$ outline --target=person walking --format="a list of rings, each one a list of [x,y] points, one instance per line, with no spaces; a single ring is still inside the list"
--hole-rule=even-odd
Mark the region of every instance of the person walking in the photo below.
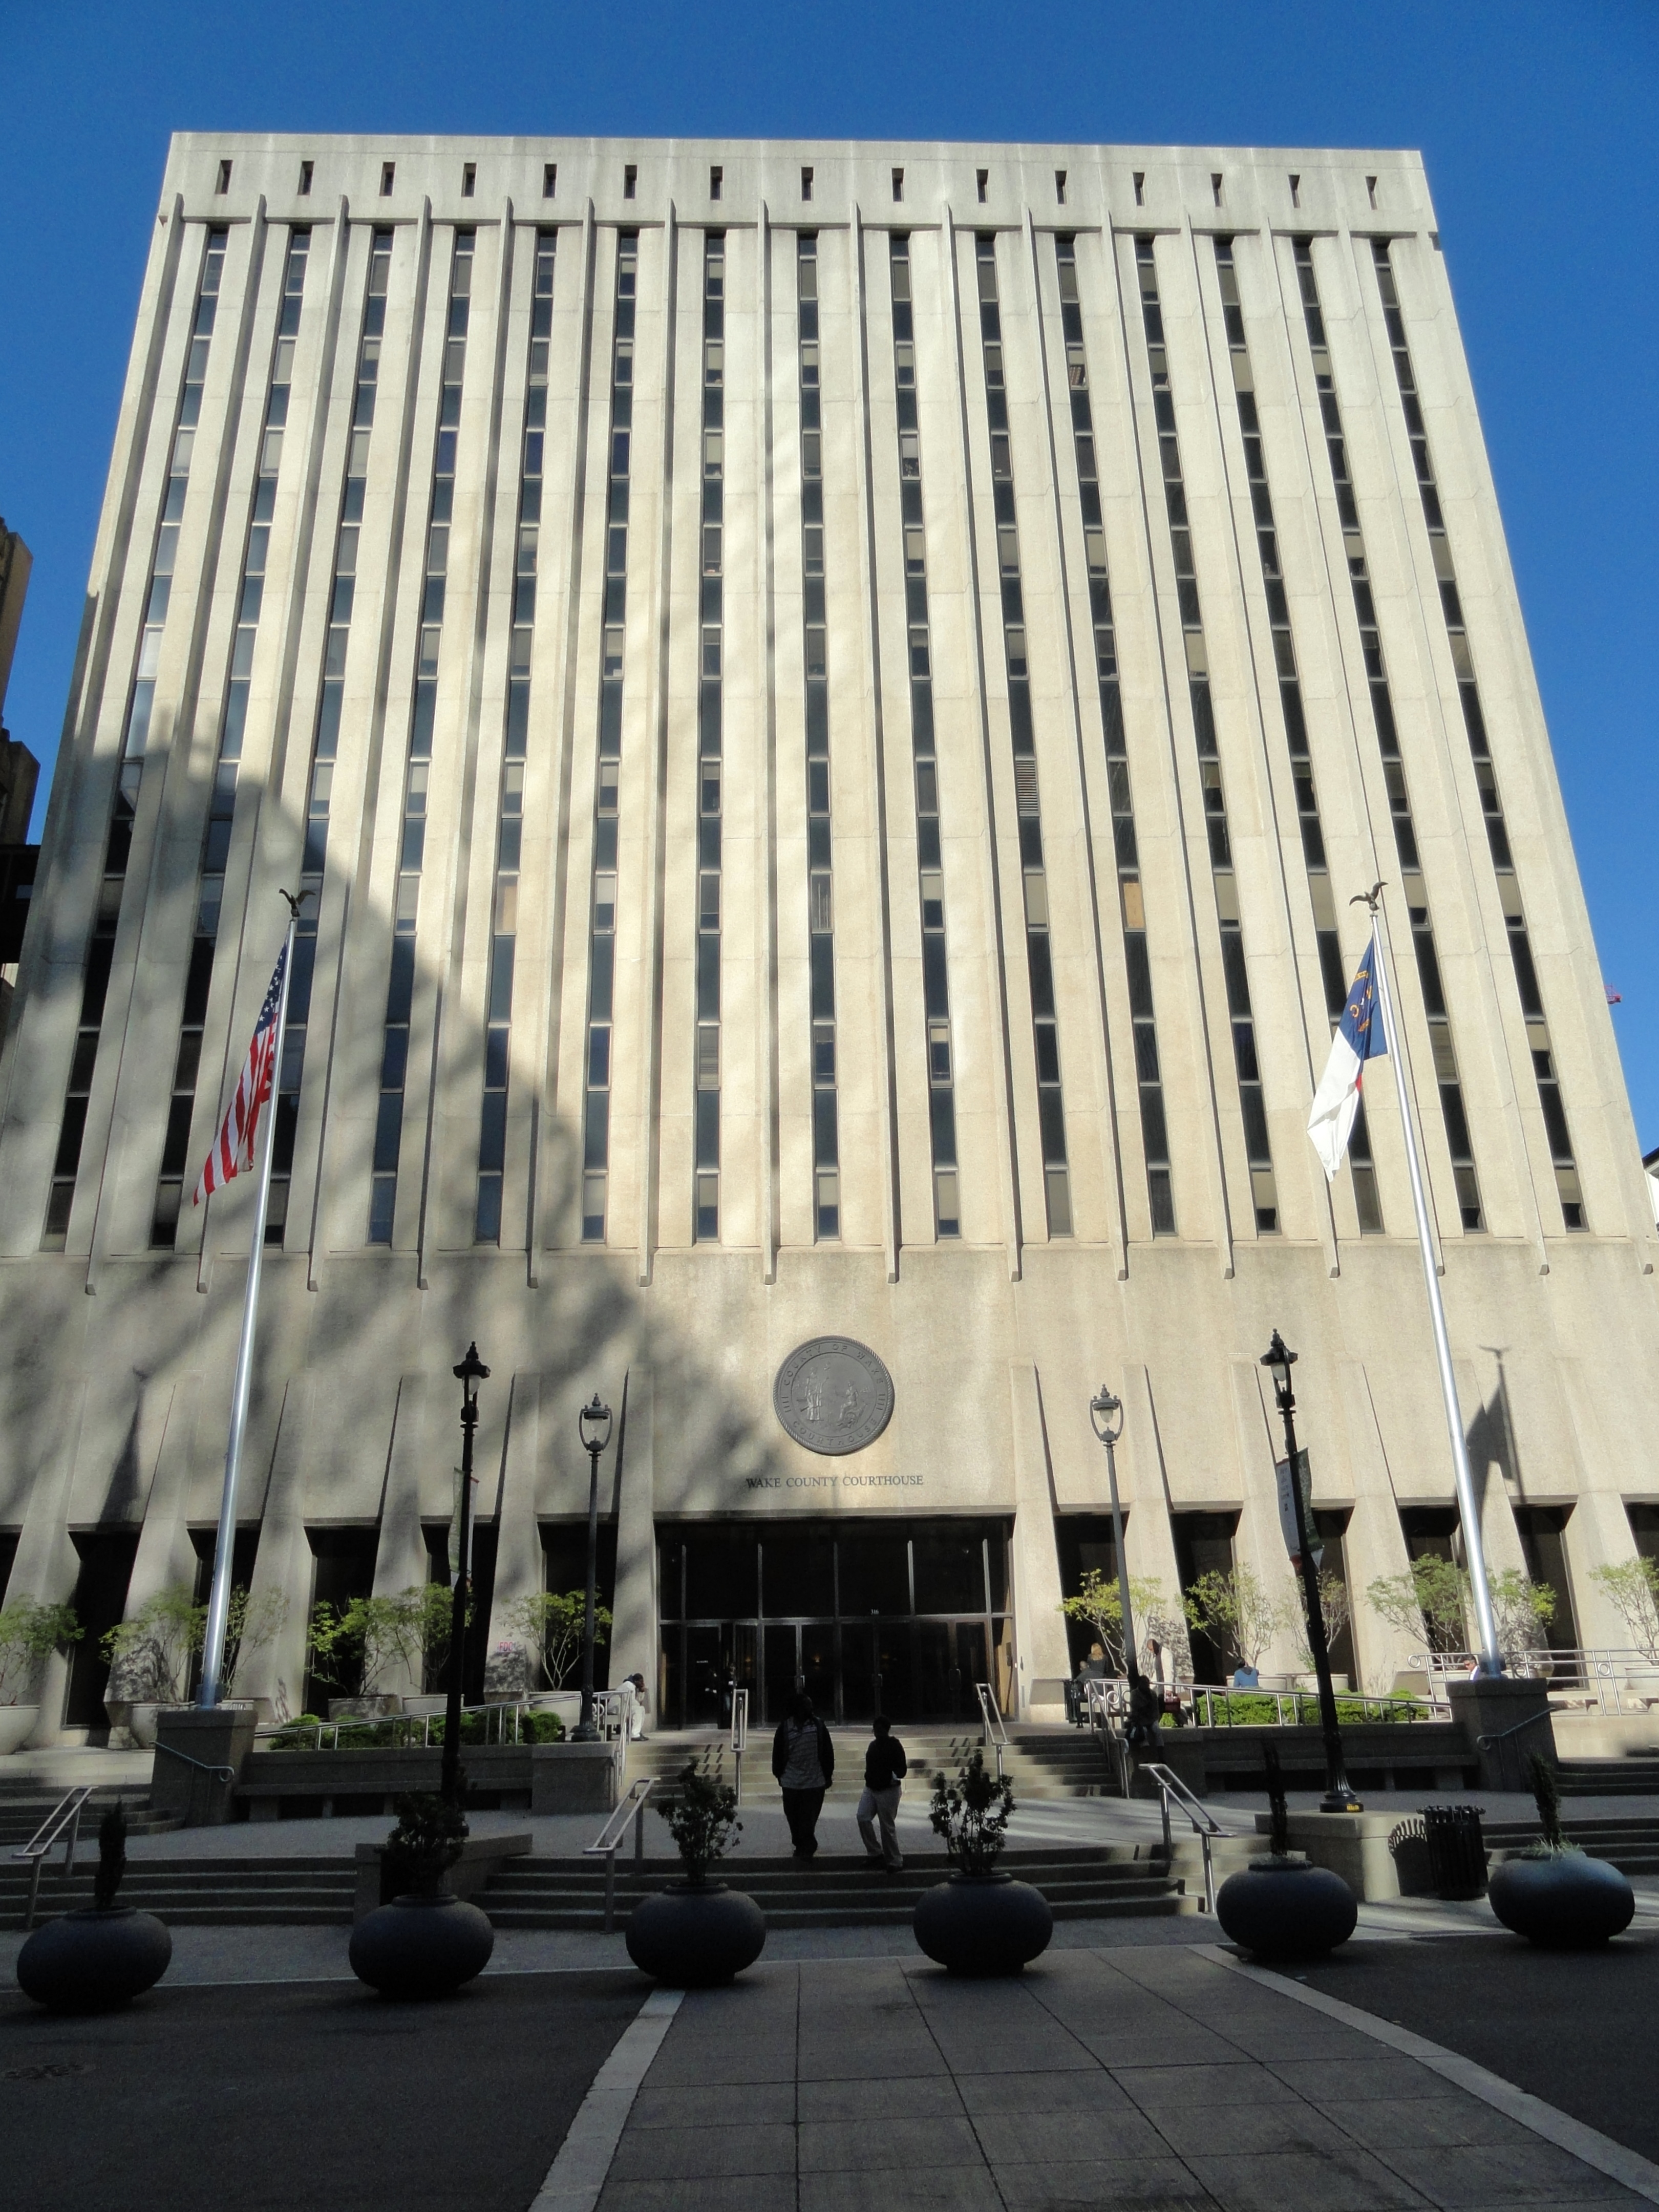
[[[908,1760],[901,1742],[890,1734],[890,1722],[885,1715],[877,1715],[872,1723],[872,1737],[866,1753],[864,1785],[856,1812],[857,1825],[866,1850],[867,1868],[896,1873],[903,1868],[896,1832],[896,1818]],[[878,1844],[877,1820],[881,1838]]]
[[[779,1783],[796,1858],[811,1859],[817,1850],[816,1828],[825,1794],[834,1775],[834,1749],[828,1728],[816,1715],[811,1698],[799,1692],[774,1735],[772,1772]]]

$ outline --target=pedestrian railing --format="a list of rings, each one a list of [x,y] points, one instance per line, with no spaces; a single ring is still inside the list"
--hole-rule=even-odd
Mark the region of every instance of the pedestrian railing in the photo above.
[[[975,1685],[981,1717],[982,1746],[994,1751],[999,1780],[1003,1779],[1005,1755],[1011,1745],[994,1690],[989,1684],[981,1682]]]
[[[1518,1679],[1542,1680],[1554,1705],[1611,1715],[1644,1715],[1659,1702],[1659,1658],[1636,1647],[1581,1648],[1528,1647],[1504,1650],[1502,1655],[1506,1672]],[[1478,1666],[1478,1656],[1469,1650],[1415,1652],[1408,1662],[1412,1670],[1425,1674],[1432,1697],[1444,1700],[1449,1683],[1469,1677]]]
[[[1234,1688],[1180,1681],[1159,1688],[1178,1698],[1182,1714],[1194,1724],[1213,1728],[1317,1726],[1321,1720],[1316,1692]],[[1365,1722],[1406,1723],[1449,1716],[1445,1698],[1431,1688],[1427,1694],[1373,1696],[1340,1691],[1335,1694],[1340,1722]],[[1129,1686],[1122,1678],[1088,1680],[1084,1684],[1085,1713],[1089,1724],[1104,1736],[1121,1737],[1129,1708]]]
[[[63,1875],[66,1881],[72,1875],[82,1814],[92,1793],[92,1785],[78,1785],[66,1793],[28,1842],[13,1851],[14,1860],[33,1863],[24,1923],[25,1930],[34,1928],[42,1870],[49,1853],[60,1838],[65,1842]]]
[[[1159,1791],[1166,1865],[1173,1865],[1173,1842],[1171,1830],[1171,1807],[1173,1803],[1188,1820],[1200,1842],[1204,1887],[1204,1911],[1213,1914],[1215,1896],[1212,1841],[1234,1832],[1220,1826],[1190,1790],[1170,1768],[1160,1764],[1146,1763],[1138,1771],[1153,1779]]]
[[[447,1717],[442,1712],[427,1715],[345,1716],[335,1720],[263,1723],[256,1729],[256,1739],[269,1749],[434,1748],[441,1744]],[[512,1746],[540,1741],[534,1722],[548,1711],[546,1705],[522,1700],[463,1706],[464,1745]],[[599,1738],[625,1747],[630,1733],[636,1695],[630,1685],[618,1689],[594,1692],[593,1720]],[[481,1731],[474,1734],[465,1723],[478,1721]]]
[[[594,1843],[584,1848],[583,1855],[605,1857],[604,1932],[613,1932],[615,1922],[616,1858],[631,1820],[635,1830],[635,1863],[637,1869],[643,1863],[643,1814],[655,1784],[655,1778],[642,1778],[635,1781],[606,1822]]]

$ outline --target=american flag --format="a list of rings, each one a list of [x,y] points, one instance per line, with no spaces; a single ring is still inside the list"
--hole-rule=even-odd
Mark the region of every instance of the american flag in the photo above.
[[[270,1097],[274,1076],[277,1029],[283,994],[288,948],[285,942],[272,977],[233,1097],[205,1163],[192,1200],[195,1206],[245,1170],[252,1169],[260,1112]]]

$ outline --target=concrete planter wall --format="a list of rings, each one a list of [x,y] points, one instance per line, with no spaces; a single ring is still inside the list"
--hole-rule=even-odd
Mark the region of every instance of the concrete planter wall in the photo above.
[[[530,1852],[533,1840],[528,1833],[467,1838],[461,1857],[443,1877],[449,1894],[468,1900],[485,1888],[507,1861]],[[392,1899],[382,1894],[385,1844],[359,1844],[356,1848],[356,1887],[354,1901],[354,1923],[359,1923]]]
[[[347,1750],[251,1751],[244,1763],[235,1794],[254,1820],[323,1814],[342,1808],[356,1813],[390,1811],[395,1796],[411,1791],[436,1791],[441,1780],[441,1747]],[[604,1814],[615,1808],[619,1765],[613,1746],[597,1744],[463,1746],[462,1762],[472,1795],[496,1797],[503,1807],[544,1814]]]
[[[19,1750],[33,1733],[39,1718],[39,1705],[17,1704],[0,1705],[0,1756],[9,1755]]]

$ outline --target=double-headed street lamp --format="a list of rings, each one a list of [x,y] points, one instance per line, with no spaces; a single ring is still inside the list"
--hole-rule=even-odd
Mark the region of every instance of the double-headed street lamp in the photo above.
[[[593,1719],[599,1466],[611,1434],[612,1415],[596,1391],[592,1401],[579,1414],[579,1434],[590,1458],[590,1482],[580,1716],[573,1740],[594,1741],[599,1733]]]
[[[1158,1717],[1157,1705],[1139,1668],[1120,1501],[1115,1475],[1115,1447],[1123,1431],[1123,1406],[1103,1382],[1099,1392],[1090,1402],[1091,1425],[1106,1449],[1115,1549],[1121,1617],[1121,1630],[1129,1692],[1128,1741],[1142,1749],[1153,1741]]]
[[[1314,1532],[1309,1525],[1311,1506],[1304,1495],[1293,1418],[1295,1403],[1290,1372],[1298,1356],[1286,1346],[1275,1328],[1268,1350],[1259,1363],[1273,1373],[1276,1401],[1283,1418],[1290,1487],[1293,1502],[1298,1566],[1303,1587],[1310,1644],[1316,1677],[1327,1765],[1327,1790],[1319,1809],[1327,1812],[1355,1812],[1364,1809],[1346,1777],[1317,1570],[1314,1556]]]
[[[445,1731],[441,1773],[441,1795],[446,1803],[459,1803],[460,1795],[459,1759],[466,1620],[470,1598],[474,1440],[478,1420],[477,1384],[491,1374],[471,1342],[463,1360],[451,1370],[463,1383],[462,1430],[463,1438],[457,1570],[453,1585]]]

